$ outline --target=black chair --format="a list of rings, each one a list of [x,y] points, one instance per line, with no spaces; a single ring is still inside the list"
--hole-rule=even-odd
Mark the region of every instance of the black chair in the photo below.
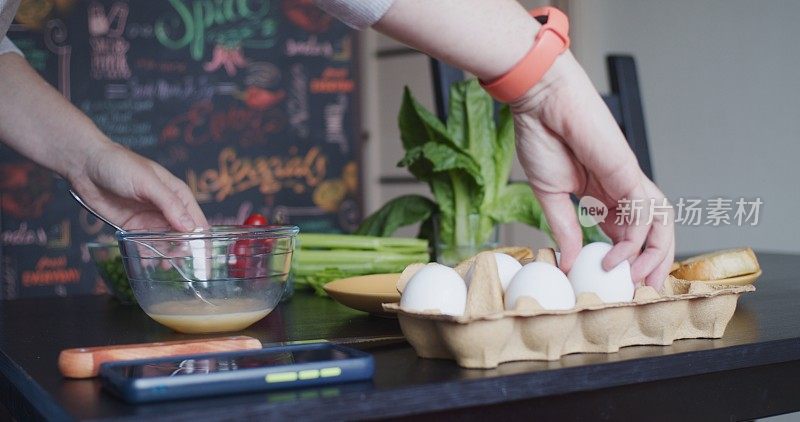
[[[625,55],[609,55],[607,59],[608,76],[610,81],[611,93],[602,96],[612,114],[622,130],[644,173],[653,181],[653,175],[646,133],[644,117],[635,62],[633,57]],[[436,110],[438,117],[444,121],[447,115],[447,108],[449,104],[449,88],[452,83],[463,80],[464,76],[462,71],[436,59],[431,58],[430,62],[432,71]]]

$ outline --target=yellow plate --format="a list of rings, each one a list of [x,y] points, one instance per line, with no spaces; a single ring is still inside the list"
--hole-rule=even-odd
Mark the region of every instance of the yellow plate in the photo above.
[[[760,270],[755,273],[723,279],[702,281],[705,283],[713,285],[725,285],[742,286],[747,285],[754,284],[757,279],[762,275],[762,270]]]
[[[384,312],[381,304],[399,302],[401,296],[396,289],[396,284],[400,276],[399,272],[391,274],[376,274],[346,278],[333,281],[323,286],[324,290],[337,302],[354,309],[382,316],[391,315]]]

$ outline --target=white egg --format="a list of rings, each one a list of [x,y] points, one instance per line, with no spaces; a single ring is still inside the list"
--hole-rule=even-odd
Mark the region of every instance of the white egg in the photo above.
[[[605,303],[628,302],[632,300],[634,292],[634,287],[630,272],[630,264],[625,260],[610,271],[604,271],[601,264],[603,259],[612,247],[609,243],[596,242],[583,247],[575,261],[568,275],[569,280],[576,295],[585,292],[595,293]]]
[[[574,307],[576,298],[571,285],[566,275],[558,268],[550,264],[542,262],[532,262],[522,267],[512,279],[505,294],[505,309],[510,310],[514,309],[520,297],[530,297],[536,300],[544,308],[550,310],[568,310]]]
[[[403,310],[420,312],[437,310],[443,314],[457,316],[463,315],[466,307],[467,289],[465,282],[454,269],[437,263],[429,263],[412,276],[406,285],[401,296],[400,306]]]
[[[507,254],[501,253],[494,253],[499,276],[502,287],[505,292],[510,282],[516,273],[522,268],[522,264],[514,258]],[[466,283],[468,287],[471,283],[474,269],[474,264],[469,270],[466,276]]]
[[[502,253],[494,253],[495,258],[497,265],[500,280],[504,291],[506,290],[511,281],[518,271],[522,269],[522,265],[514,258],[509,255]]]

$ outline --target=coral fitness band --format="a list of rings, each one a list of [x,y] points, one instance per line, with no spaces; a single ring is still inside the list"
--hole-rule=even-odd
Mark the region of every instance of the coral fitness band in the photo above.
[[[567,16],[557,8],[551,7],[538,7],[529,12],[542,25],[535,37],[533,46],[529,51],[513,68],[503,75],[489,82],[481,82],[481,86],[497,100],[506,103],[516,100],[538,83],[560,54],[568,49],[570,42],[568,35],[569,25]]]

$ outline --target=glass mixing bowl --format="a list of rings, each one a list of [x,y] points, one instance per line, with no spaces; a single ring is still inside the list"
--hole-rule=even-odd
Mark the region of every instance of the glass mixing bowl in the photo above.
[[[124,266],[135,297],[142,309],[154,320],[176,331],[187,333],[204,333],[236,331],[246,328],[269,314],[279,302],[289,282],[291,264],[298,228],[294,226],[215,226],[208,230],[188,233],[165,231],[140,231],[116,232]]]

